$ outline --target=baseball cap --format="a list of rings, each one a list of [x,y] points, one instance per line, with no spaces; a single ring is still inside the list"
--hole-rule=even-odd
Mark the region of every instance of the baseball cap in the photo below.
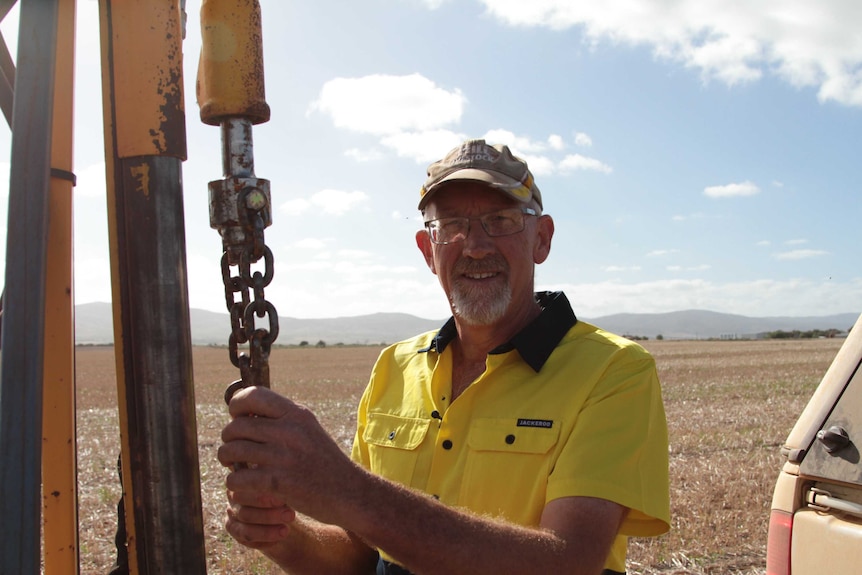
[[[506,145],[489,145],[482,139],[471,139],[454,148],[442,159],[431,164],[427,170],[427,178],[421,189],[418,209],[423,210],[435,192],[448,182],[459,181],[478,181],[521,202],[526,203],[533,199],[542,207],[541,194],[525,161],[513,155]]]

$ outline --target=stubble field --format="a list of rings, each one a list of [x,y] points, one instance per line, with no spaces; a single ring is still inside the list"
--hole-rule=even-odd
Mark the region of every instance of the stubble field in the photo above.
[[[661,380],[669,426],[672,532],[660,538],[630,540],[629,571],[630,575],[728,574],[760,575],[764,572],[768,513],[773,485],[781,464],[779,447],[844,340],[812,340],[726,341],[648,341],[643,344],[655,355]],[[121,492],[115,469],[119,444],[113,347],[81,347],[76,354],[77,382],[80,552],[82,573],[107,573],[114,561],[113,533],[116,527],[116,504]],[[222,399],[224,387],[238,376],[224,348],[194,348],[195,389],[208,572],[215,574],[269,574],[278,572],[265,559],[233,542],[222,529],[225,471],[215,459],[220,432],[229,417]],[[273,388],[311,407],[339,444],[347,451],[353,438],[354,409],[380,347],[326,347],[273,349],[271,364]]]

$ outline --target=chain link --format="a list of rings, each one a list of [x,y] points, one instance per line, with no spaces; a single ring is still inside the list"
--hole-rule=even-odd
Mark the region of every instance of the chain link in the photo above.
[[[279,333],[278,317],[274,305],[265,299],[264,288],[270,284],[274,275],[274,257],[271,250],[264,244],[264,232],[265,224],[259,212],[249,208],[247,214],[250,224],[237,266],[232,265],[227,251],[222,255],[221,266],[227,308],[230,314],[231,332],[229,339],[229,355],[231,363],[240,370],[240,378],[229,385],[225,392],[225,400],[228,404],[234,393],[242,388],[254,386],[270,387],[269,357],[271,348]],[[268,318],[268,328],[256,328],[255,318]],[[251,266],[262,259],[265,270],[252,272]],[[237,274],[231,271],[235,266]],[[243,351],[239,348],[247,344]]]

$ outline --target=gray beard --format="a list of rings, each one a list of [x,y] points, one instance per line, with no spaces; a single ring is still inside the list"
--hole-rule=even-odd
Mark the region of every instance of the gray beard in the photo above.
[[[450,300],[455,315],[469,325],[483,326],[493,324],[503,318],[512,300],[512,294],[507,284],[496,285],[491,289],[481,288],[477,289],[466,286],[456,281],[453,287]]]

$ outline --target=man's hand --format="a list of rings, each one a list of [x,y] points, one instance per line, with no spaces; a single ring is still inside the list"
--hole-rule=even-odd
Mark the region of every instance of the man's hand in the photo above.
[[[222,431],[223,444],[218,451],[218,458],[223,465],[236,469],[227,476],[226,484],[238,504],[260,509],[270,509],[267,513],[255,513],[270,521],[274,519],[272,507],[285,506],[323,522],[339,524],[337,512],[342,506],[338,504],[353,495],[359,496],[357,484],[364,473],[339,447],[323,428],[310,410],[266,388],[252,387],[237,392],[231,401],[229,408],[232,420]],[[256,501],[271,502],[259,506]]]
[[[378,547],[416,573],[481,574],[563,573],[583,575],[599,573],[626,511],[616,503],[583,497],[562,498],[548,503],[539,529],[519,526],[447,506],[421,493],[374,475],[355,464],[339,448],[309,410],[265,388],[247,388],[237,393],[229,405],[233,420],[224,428],[218,459],[228,467],[244,462],[226,477],[231,504],[227,522],[228,531],[239,542],[262,551],[291,573],[373,574],[377,554],[370,546]]]
[[[225,524],[226,531],[236,540],[247,547],[264,550],[286,540],[296,519],[296,513],[291,508],[267,495],[262,495],[257,493],[228,491],[228,498],[229,504]]]
[[[358,538],[338,525],[337,511],[345,507],[340,505],[351,492],[349,485],[355,485],[365,473],[344,454],[309,410],[266,388],[247,388],[236,393],[230,403],[231,421],[222,432],[223,445],[218,450],[219,462],[233,470],[226,478],[229,503],[225,525],[229,534],[241,544],[261,551],[290,573],[305,574],[344,574],[373,573],[377,554]],[[296,515],[298,511],[333,525],[328,525]]]

